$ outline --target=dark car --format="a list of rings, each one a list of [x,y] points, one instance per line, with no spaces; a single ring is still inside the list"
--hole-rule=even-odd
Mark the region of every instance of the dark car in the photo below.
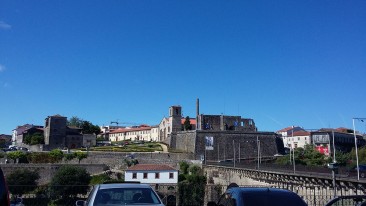
[[[346,176],[350,177],[351,176],[357,176],[357,166],[355,166],[347,170],[346,175]],[[365,178],[366,176],[366,165],[359,165],[359,173],[360,177]]]
[[[0,167],[0,205],[3,206],[9,206],[10,204],[9,196],[9,192],[5,179],[2,169]]]
[[[243,187],[232,187],[228,189],[221,197],[217,203],[211,202],[208,203],[207,206],[308,206],[303,199],[295,193],[291,191],[282,189],[270,188],[265,188]]]

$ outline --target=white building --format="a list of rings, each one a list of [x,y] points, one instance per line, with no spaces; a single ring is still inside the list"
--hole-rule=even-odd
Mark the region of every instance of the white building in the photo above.
[[[295,132],[289,136],[286,137],[287,141],[286,140],[287,144],[283,146],[290,148],[297,148],[299,147],[304,148],[306,144],[307,145],[311,144],[311,137],[310,132],[304,131],[299,131]]]
[[[139,164],[132,166],[125,171],[125,181],[139,181],[140,183],[155,184],[177,184],[178,182],[178,170],[177,170],[172,167],[167,165],[151,164]]]
[[[158,131],[159,131],[157,126],[152,127],[145,125],[141,125],[141,126],[134,128],[121,128],[110,132],[109,135],[109,140],[113,142],[116,141],[130,140],[135,141],[158,141]]]
[[[277,134],[281,135],[284,145],[284,147],[293,148],[291,145],[294,146],[294,142],[300,141],[301,140],[294,141],[295,139],[291,137],[297,132],[307,132],[304,129],[298,126],[291,126],[280,130],[276,132]],[[309,141],[310,138],[311,137],[307,138],[306,139],[308,139]],[[310,133],[307,135],[310,136]],[[301,139],[305,139],[305,138],[301,138]],[[303,145],[302,143],[299,145]],[[309,143],[310,145],[310,142]]]

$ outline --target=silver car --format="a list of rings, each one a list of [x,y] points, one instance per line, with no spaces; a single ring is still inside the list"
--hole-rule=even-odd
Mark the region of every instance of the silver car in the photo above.
[[[95,185],[88,197],[86,201],[80,200],[76,201],[76,206],[107,206],[128,205],[132,205],[137,206],[142,205],[146,206],[147,205],[164,206],[161,200],[155,191],[148,184],[132,183],[112,183],[108,184],[103,184]]]

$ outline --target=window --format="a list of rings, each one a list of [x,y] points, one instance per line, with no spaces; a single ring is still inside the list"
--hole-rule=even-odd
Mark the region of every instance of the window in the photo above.
[[[148,175],[148,173],[143,173],[143,179],[147,179]]]
[[[155,179],[159,179],[160,178],[160,174],[158,173],[159,172],[155,173]]]
[[[133,173],[132,175],[132,179],[137,179],[137,173]]]
[[[173,179],[174,177],[174,173],[170,172],[172,173],[169,173],[169,179]]]

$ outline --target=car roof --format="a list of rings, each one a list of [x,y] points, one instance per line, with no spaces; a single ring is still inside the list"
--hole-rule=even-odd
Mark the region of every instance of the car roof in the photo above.
[[[120,188],[151,188],[150,185],[146,184],[132,183],[111,183],[109,184],[99,184],[99,189],[103,189]]]
[[[225,192],[230,194],[234,197],[237,198],[238,204],[243,204],[245,201],[245,205],[268,205],[269,201],[273,203],[270,205],[276,206],[280,205],[283,206],[296,205],[301,206],[305,206],[307,205],[303,199],[300,196],[293,192],[288,190],[275,188],[255,187],[232,187]]]
[[[275,188],[259,187],[234,187],[230,188],[225,192],[230,193],[239,193],[243,194],[257,193],[255,194],[262,193],[266,193],[270,192],[272,194],[282,194],[293,195],[297,196],[297,194],[293,192],[288,190]]]

